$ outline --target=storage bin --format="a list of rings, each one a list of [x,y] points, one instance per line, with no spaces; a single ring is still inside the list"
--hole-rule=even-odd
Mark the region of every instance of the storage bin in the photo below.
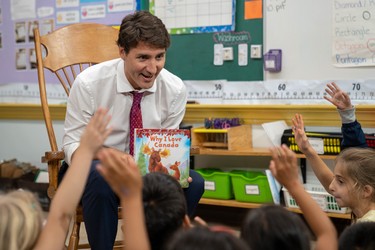
[[[202,168],[200,169],[195,169],[195,171],[199,173],[204,178],[205,182],[205,189],[204,193],[202,197],[206,198],[225,199],[231,199],[233,198],[233,194],[230,174],[219,169],[215,168]]]
[[[243,202],[260,203],[273,203],[273,200],[268,181],[267,177],[264,173],[256,171],[234,170],[230,172],[234,194],[235,200]]]
[[[338,206],[334,197],[325,191],[325,190],[322,186],[311,184],[304,184],[305,189],[319,205],[323,211],[327,212],[340,213],[348,213],[351,211],[347,208],[342,208]],[[298,204],[297,203],[293,197],[289,194],[288,190],[283,187],[283,189],[282,187],[285,202],[287,207],[295,208],[299,208]]]

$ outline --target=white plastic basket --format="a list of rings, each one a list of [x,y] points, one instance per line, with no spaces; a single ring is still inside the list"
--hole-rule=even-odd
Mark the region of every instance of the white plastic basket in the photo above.
[[[325,191],[325,189],[321,186],[310,184],[304,184],[305,189],[319,205],[323,211],[327,212],[338,213],[348,213],[351,211],[347,208],[342,208],[338,206],[334,197]],[[288,190],[283,187],[282,189],[283,191],[285,202],[287,207],[294,208],[299,208],[298,204],[297,203],[293,197],[289,194]]]

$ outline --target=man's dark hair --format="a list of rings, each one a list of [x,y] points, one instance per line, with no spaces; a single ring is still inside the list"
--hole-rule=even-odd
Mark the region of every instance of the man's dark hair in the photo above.
[[[128,15],[123,18],[120,28],[118,40],[117,42],[118,46],[124,48],[125,53],[129,53],[130,49],[137,47],[138,43],[142,42],[152,47],[159,48],[163,48],[167,49],[170,45],[170,37],[168,32],[165,26],[161,20],[147,11],[139,11],[132,14]]]
[[[167,174],[159,172],[153,172],[145,175],[143,178],[143,199],[145,218],[148,235],[153,250],[162,249],[164,242],[175,232],[183,226],[184,217],[187,213],[187,207],[184,194],[180,184],[175,178]]]

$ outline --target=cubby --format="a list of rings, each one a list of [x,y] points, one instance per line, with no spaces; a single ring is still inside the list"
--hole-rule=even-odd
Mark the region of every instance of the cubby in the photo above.
[[[192,129],[192,147],[197,147],[207,149],[217,149],[238,150],[250,150],[252,147],[252,142],[251,125],[243,125],[224,129],[217,129],[195,128]]]

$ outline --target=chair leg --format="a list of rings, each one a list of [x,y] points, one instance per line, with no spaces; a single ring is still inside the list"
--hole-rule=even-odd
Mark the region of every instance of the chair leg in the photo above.
[[[69,241],[68,250],[74,250],[78,249],[79,239],[80,227],[81,223],[76,221],[75,221],[73,225],[73,228],[70,237]]]

